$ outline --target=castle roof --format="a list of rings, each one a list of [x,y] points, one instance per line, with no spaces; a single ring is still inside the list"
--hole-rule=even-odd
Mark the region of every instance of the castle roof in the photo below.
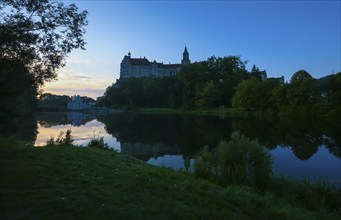
[[[176,68],[181,67],[181,64],[164,64],[163,67],[166,68]]]
[[[130,58],[131,65],[140,66],[150,66],[151,64],[148,59],[144,58]]]

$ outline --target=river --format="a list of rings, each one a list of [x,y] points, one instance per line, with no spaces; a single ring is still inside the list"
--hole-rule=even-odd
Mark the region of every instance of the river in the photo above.
[[[266,119],[243,118],[233,119],[224,117],[212,116],[137,114],[116,114],[100,116],[95,116],[78,112],[69,112],[67,113],[40,113],[36,115],[35,124],[36,132],[32,139],[35,146],[43,146],[50,137],[57,138],[60,132],[70,129],[75,140],[73,144],[85,146],[92,138],[103,137],[105,142],[114,150],[131,155],[150,164],[163,167],[170,167],[176,170],[192,171],[194,155],[204,146],[216,147],[222,141],[228,141],[235,130],[251,139],[256,139],[266,147],[273,157],[273,172],[297,178],[323,178],[341,187],[341,160],[340,154],[341,144],[340,125],[318,120],[282,119]]]

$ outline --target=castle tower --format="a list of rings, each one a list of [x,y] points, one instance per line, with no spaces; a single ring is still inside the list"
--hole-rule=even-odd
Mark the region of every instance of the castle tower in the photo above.
[[[182,65],[187,65],[191,63],[191,61],[189,59],[189,54],[187,50],[187,49],[186,45],[183,53],[183,58],[181,62]]]

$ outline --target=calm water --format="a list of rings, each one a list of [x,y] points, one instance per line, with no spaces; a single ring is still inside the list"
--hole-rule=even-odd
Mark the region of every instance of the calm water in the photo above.
[[[297,119],[274,120],[234,119],[212,116],[148,115],[109,115],[97,117],[77,112],[71,112],[62,114],[50,113],[41,113],[36,116],[36,130],[39,132],[34,134],[32,139],[36,146],[44,145],[48,139],[52,137],[56,138],[61,131],[65,131],[70,128],[75,139],[75,144],[86,145],[92,137],[104,137],[104,141],[112,148],[123,153],[127,153],[156,166],[163,166],[175,169],[191,170],[195,153],[204,146],[216,147],[220,141],[228,141],[233,131],[237,131],[252,139],[257,139],[269,149],[273,158],[273,169],[276,173],[283,174],[297,178],[307,178],[324,177],[341,187],[341,162],[340,151],[341,147],[340,124],[320,121],[304,121]]]

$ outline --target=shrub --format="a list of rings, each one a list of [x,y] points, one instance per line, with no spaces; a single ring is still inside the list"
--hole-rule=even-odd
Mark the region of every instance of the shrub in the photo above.
[[[216,162],[216,157],[215,152],[211,151],[210,151],[208,146],[204,146],[202,150],[197,153],[195,157],[194,170],[195,175],[196,175],[203,178],[209,179],[213,177],[216,169],[216,165],[215,160]]]
[[[258,188],[264,188],[270,179],[272,172],[271,166],[272,162],[269,152],[256,140],[250,140],[246,137],[235,132],[231,136],[231,140],[228,142],[221,142],[217,149],[211,151],[206,147],[196,155],[194,169],[197,176],[208,178],[215,178],[221,185],[236,184],[254,186]]]
[[[312,180],[304,179],[295,180],[290,177],[279,175],[274,175],[271,182],[271,185],[269,185],[269,189],[276,197],[280,197],[286,200],[286,202],[294,204],[302,205],[310,210],[324,210],[341,215],[341,189],[335,185],[330,183],[325,179],[321,178],[317,178]]]
[[[65,133],[65,137],[63,137],[64,133],[65,132],[60,132],[60,133],[57,139],[55,141],[53,137],[52,137],[48,140],[47,141],[46,145],[49,146],[68,146],[72,145],[72,144],[74,140],[71,134],[71,129],[68,129]]]
[[[104,142],[104,137],[100,137],[100,133],[101,133],[100,131],[98,135],[95,134],[95,132],[94,130],[93,137],[88,144],[87,147],[91,147],[105,149],[109,149],[109,148],[108,144]]]
[[[109,148],[108,144],[104,142],[104,137],[94,137],[88,144],[87,146],[90,147],[100,148],[103,149],[107,149]]]

